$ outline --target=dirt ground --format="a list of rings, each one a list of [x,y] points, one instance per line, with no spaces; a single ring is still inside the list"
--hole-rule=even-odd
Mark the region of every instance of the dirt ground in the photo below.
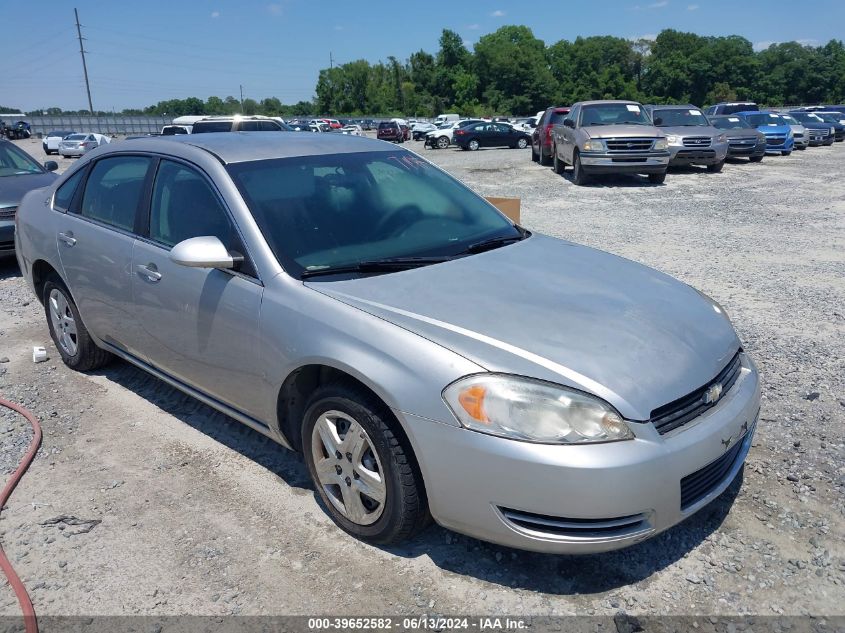
[[[285,614],[361,615],[427,613],[556,614],[671,614],[844,615],[845,611],[845,175],[845,144],[768,158],[760,164],[729,163],[719,175],[695,168],[671,173],[662,187],[635,177],[611,179],[583,188],[530,161],[528,150],[423,150],[420,142],[409,145],[485,194],[522,198],[522,221],[530,229],[596,246],[665,271],[711,295],[729,311],[746,349],[759,364],[764,383],[763,415],[743,476],[725,495],[686,522],[645,543],[620,552],[584,557],[549,556],[498,548],[434,526],[403,548],[385,549],[361,544],[336,528],[319,505],[300,457],[123,362],[86,376],[66,369],[50,340],[42,308],[26,286],[13,261],[0,262],[0,394],[30,408],[43,420],[44,442],[38,457],[2,514],[0,540],[28,587],[40,615]],[[0,411],[0,466],[9,473],[30,440],[25,422]],[[0,588],[0,615],[17,615],[18,605],[8,587]],[[51,357],[46,363],[32,363],[32,345],[45,345]],[[31,154],[44,161],[39,141],[19,142]]]

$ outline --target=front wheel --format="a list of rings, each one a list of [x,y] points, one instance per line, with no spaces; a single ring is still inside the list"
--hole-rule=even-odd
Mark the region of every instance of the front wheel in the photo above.
[[[399,543],[427,525],[429,516],[421,479],[409,446],[398,437],[391,426],[394,422],[388,409],[373,396],[360,389],[342,384],[334,384],[318,389],[309,400],[302,426],[303,452],[312,480],[333,521],[340,527],[357,538],[376,544]]]
[[[653,184],[660,184],[664,183],[666,176],[666,172],[662,172],[660,173],[653,173],[648,175],[649,182]]]
[[[783,151],[781,152],[782,156],[787,156],[791,155],[792,152],[790,151]]]
[[[588,175],[584,171],[581,162],[580,153],[576,152],[573,161],[573,178],[572,180],[573,184],[581,186],[586,184],[589,179]]]
[[[106,365],[111,359],[112,355],[95,344],[82,321],[72,296],[62,281],[56,276],[52,276],[45,283],[42,296],[51,337],[58,350],[63,361],[69,367],[78,371],[89,371]]]
[[[758,155],[760,156],[753,156],[749,157],[750,162],[757,163],[761,162],[762,161],[764,157],[763,155]]]
[[[708,172],[713,173],[717,173],[721,172],[724,165],[724,161],[721,161],[715,164],[707,165],[707,168]]]
[[[436,141],[436,145],[438,149],[448,149],[450,142],[449,138],[445,136],[440,136]]]

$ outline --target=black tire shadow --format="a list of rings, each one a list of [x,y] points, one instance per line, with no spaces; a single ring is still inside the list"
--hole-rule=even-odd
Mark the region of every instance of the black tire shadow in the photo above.
[[[0,280],[3,280],[21,277],[22,275],[15,257],[13,256],[2,256],[0,259]]]
[[[665,183],[653,183],[649,181],[647,176],[638,174],[621,174],[591,175],[586,183],[582,185],[575,185],[573,181],[573,172],[570,167],[560,176],[574,186],[592,188],[647,187],[660,187],[665,186]]]

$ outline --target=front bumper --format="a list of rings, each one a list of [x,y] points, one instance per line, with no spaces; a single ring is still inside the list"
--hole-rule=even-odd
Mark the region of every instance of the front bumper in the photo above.
[[[648,174],[665,172],[669,163],[670,153],[666,151],[654,151],[639,153],[624,153],[620,152],[608,153],[593,153],[583,152],[579,154],[582,167],[587,174],[618,174],[643,173]]]
[[[781,144],[773,144],[771,140],[767,139],[767,143],[766,154],[780,154],[783,152],[789,152],[793,151],[794,147],[794,138],[789,137]]]
[[[15,251],[14,239],[15,229],[14,219],[10,220],[0,220],[0,258],[4,258],[13,255]]]
[[[755,145],[747,145],[729,144],[728,153],[728,157],[750,157],[763,156],[766,152],[766,145],[765,141],[761,141]]]
[[[670,166],[701,165],[709,165],[716,164],[725,160],[728,152],[728,143],[715,143],[710,146],[705,148],[686,147],[681,145],[670,145],[669,150],[671,154]]]
[[[760,382],[754,363],[743,353],[741,376],[717,405],[683,427],[661,437],[650,423],[632,424],[635,440],[583,446],[558,446],[526,443],[495,437],[399,412],[418,456],[433,518],[444,527],[487,541],[511,547],[549,553],[588,553],[615,550],[643,541],[679,523],[714,500],[736,478],[750,447],[760,407]],[[714,472],[717,476],[703,494],[682,507],[682,482]]]

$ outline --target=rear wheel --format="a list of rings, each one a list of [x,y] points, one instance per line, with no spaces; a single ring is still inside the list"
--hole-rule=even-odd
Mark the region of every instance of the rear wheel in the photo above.
[[[534,148],[533,144],[532,143],[531,154],[531,160],[534,162],[539,162],[539,157],[537,153]]]
[[[573,161],[573,178],[572,180],[573,184],[581,186],[586,184],[590,178],[584,171],[581,163],[580,154],[576,150]]]
[[[80,316],[74,301],[65,285],[58,276],[53,275],[45,282],[42,296],[51,337],[58,350],[63,361],[69,367],[78,371],[89,371],[106,365],[113,357],[110,353],[98,347],[91,338]]]
[[[515,146],[519,149],[524,149],[527,147],[528,143],[527,139],[523,138],[519,138]]]
[[[708,172],[715,173],[721,172],[724,165],[724,160],[714,164],[708,165],[707,164],[707,168]]]
[[[553,170],[556,174],[561,175],[565,172],[565,163],[559,158],[558,153],[556,147],[553,147],[553,153],[552,151],[553,161]]]
[[[436,144],[437,148],[444,149],[448,148],[450,143],[449,138],[445,136],[437,137]]]
[[[551,156],[544,154],[541,146],[539,150],[539,160],[540,164],[544,166],[548,166],[551,164],[552,160]]]
[[[472,139],[467,143],[466,147],[471,151],[476,151],[480,148],[480,144],[478,140],[476,139]]]
[[[666,176],[666,172],[662,172],[660,173],[653,173],[648,175],[649,182],[653,184],[660,184],[664,183]]]
[[[332,519],[337,525],[357,538],[376,544],[399,543],[427,525],[429,517],[420,474],[414,463],[410,447],[398,437],[390,425],[395,423],[388,409],[378,400],[364,390],[342,384],[333,384],[319,389],[311,396],[303,421],[303,453],[314,484]]]
[[[758,155],[760,156],[753,156],[749,157],[750,162],[758,163],[762,161],[764,157],[763,155]]]

